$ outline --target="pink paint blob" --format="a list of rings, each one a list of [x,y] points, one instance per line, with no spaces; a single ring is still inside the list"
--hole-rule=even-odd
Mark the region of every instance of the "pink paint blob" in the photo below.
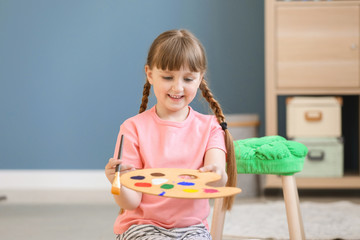
[[[204,192],[207,193],[213,193],[220,192],[218,190],[214,189],[204,189]]]
[[[149,183],[137,182],[139,183],[135,183],[135,186],[138,187],[150,187],[153,185]]]

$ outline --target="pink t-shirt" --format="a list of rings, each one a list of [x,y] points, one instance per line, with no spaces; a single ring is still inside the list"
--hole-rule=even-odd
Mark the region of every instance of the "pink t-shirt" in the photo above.
[[[217,148],[226,152],[224,137],[224,132],[214,116],[201,114],[190,108],[189,114],[186,120],[182,122],[176,122],[163,120],[158,117],[154,106],[150,109],[127,120],[121,126],[115,149],[114,157],[117,156],[118,147],[120,143],[120,136],[124,133],[124,138],[122,158],[125,164],[132,164],[137,168],[177,168],[198,169],[203,166],[204,156],[206,151],[212,148]],[[115,234],[120,234],[127,230],[132,224],[149,224],[163,227],[168,229],[173,228],[180,228],[202,223],[208,226],[206,219],[209,213],[210,208],[208,199],[179,199],[143,194],[139,207],[134,210],[127,210],[116,218],[114,229]]]

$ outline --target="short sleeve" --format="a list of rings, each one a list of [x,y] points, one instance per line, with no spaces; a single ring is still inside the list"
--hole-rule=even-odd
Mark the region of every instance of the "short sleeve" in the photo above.
[[[210,129],[210,133],[208,143],[206,149],[206,151],[213,148],[217,148],[223,150],[226,154],[225,137],[225,133],[222,129],[215,116],[212,116],[211,120]]]
[[[124,135],[123,142],[124,140],[123,145],[122,156],[123,164],[130,164],[134,165],[135,168],[143,168],[143,164],[141,158],[139,147],[137,132],[135,126],[130,122],[125,121],[120,127],[120,130],[117,139],[114,152],[114,158],[118,158],[119,147],[120,145],[121,135]]]

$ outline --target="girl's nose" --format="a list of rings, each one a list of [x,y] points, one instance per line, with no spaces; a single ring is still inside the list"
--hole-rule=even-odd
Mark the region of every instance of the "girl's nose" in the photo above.
[[[173,81],[172,90],[176,92],[179,92],[183,90],[183,85],[181,79],[175,79],[175,81]]]

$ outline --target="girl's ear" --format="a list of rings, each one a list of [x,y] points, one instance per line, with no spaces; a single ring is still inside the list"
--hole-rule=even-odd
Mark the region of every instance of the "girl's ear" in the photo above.
[[[199,87],[204,80],[205,82],[204,76],[205,78],[205,73],[201,73],[200,78],[200,80]]]
[[[145,65],[145,71],[147,78],[147,79],[151,85],[153,84],[152,75],[152,71],[149,66],[150,65]]]
[[[200,86],[204,79],[204,75],[202,74],[201,73],[198,84],[198,88],[199,90]]]

